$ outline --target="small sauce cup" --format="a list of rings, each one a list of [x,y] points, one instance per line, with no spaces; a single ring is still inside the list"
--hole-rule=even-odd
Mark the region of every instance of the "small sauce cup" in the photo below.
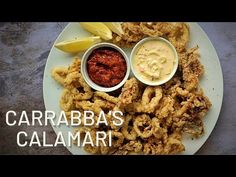
[[[174,46],[167,40],[163,38],[159,37],[147,37],[138,42],[134,47],[131,52],[130,58],[131,62],[130,60],[131,65],[131,69],[135,77],[141,82],[147,85],[154,86],[162,85],[163,84],[170,80],[174,75],[178,67],[178,55],[176,50]],[[161,41],[167,45],[173,52],[175,60],[174,61],[173,67],[169,75],[164,78],[156,81],[150,81],[146,79],[144,79],[140,73],[138,73],[134,65],[134,58],[141,46],[142,47],[146,42],[150,42],[148,41]]]
[[[83,77],[87,84],[95,90],[100,91],[107,92],[111,92],[117,90],[122,87],[127,80],[130,74],[130,62],[127,56],[123,50],[119,47],[116,45],[109,43],[98,43],[100,44],[96,44],[88,49],[84,54],[82,58],[81,65],[81,72]],[[114,86],[110,87],[105,87],[98,84],[93,81],[92,80],[89,75],[88,72],[87,63],[89,59],[90,56],[94,50],[98,49],[100,48],[110,48],[114,50],[119,52],[123,57],[126,63],[126,72],[124,77],[122,81],[121,79],[121,82]]]

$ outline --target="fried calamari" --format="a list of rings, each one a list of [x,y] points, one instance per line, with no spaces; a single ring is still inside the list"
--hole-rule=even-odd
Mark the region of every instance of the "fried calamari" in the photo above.
[[[93,111],[95,115],[95,123],[100,112],[104,111],[108,118],[108,126],[103,125],[86,127],[82,121],[82,126],[77,129],[82,134],[88,131],[92,134],[91,140],[95,142],[95,133],[98,131],[111,132],[112,138],[112,147],[108,147],[101,143],[96,147],[87,144],[84,148],[87,152],[94,154],[106,154],[123,155],[135,153],[152,154],[174,154],[179,153],[185,150],[182,140],[182,137],[185,133],[195,137],[201,136],[204,132],[203,118],[211,107],[211,102],[204,94],[203,90],[199,87],[199,80],[204,72],[204,68],[200,61],[200,56],[197,47],[186,50],[189,39],[189,29],[188,25],[184,23],[142,22],[131,23],[131,22],[121,23],[124,33],[121,37],[113,34],[113,42],[123,47],[130,47],[145,37],[150,36],[154,37],[159,36],[166,38],[176,47],[179,58],[179,64],[178,69],[174,77],[166,83],[160,86],[145,86],[133,77],[127,80],[120,92],[111,94],[92,90],[85,82],[80,72],[80,59],[77,57],[69,67],[57,67],[52,70],[52,77],[64,87],[60,100],[60,108],[65,111],[68,118],[70,111],[75,110],[83,111],[88,110]],[[109,115],[109,111],[116,111],[121,111],[125,114],[122,118],[125,122],[120,126],[115,126],[111,116]]]
[[[119,36],[115,34],[113,34],[113,38],[112,42],[122,47],[131,47],[137,43],[139,41],[145,37],[151,36],[152,37],[163,37],[167,39],[174,45],[178,52],[182,52],[186,48],[189,41],[190,34],[189,33],[189,26],[185,23],[180,23],[160,22],[126,22],[122,23],[122,28],[124,32],[123,36]]]

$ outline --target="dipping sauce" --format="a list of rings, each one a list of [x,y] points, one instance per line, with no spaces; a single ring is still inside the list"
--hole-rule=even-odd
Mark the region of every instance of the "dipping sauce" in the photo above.
[[[112,48],[108,47],[102,47],[104,48],[99,48],[93,51],[89,57],[88,59],[87,66],[88,75],[93,82],[101,86],[106,87],[112,87],[120,83],[124,78],[126,74],[127,69],[127,65],[125,60],[122,54],[116,50]]]
[[[163,80],[169,76],[174,68],[174,63],[175,65],[176,61],[175,53],[169,44],[163,41],[159,40],[152,40],[146,42],[142,44],[135,54],[133,60],[133,65],[135,70],[140,77],[144,80],[149,82],[153,82]]]

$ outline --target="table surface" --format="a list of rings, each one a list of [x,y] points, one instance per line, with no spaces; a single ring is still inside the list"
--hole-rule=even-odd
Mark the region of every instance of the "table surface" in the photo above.
[[[22,148],[17,146],[16,141],[16,134],[20,131],[25,131],[29,134],[36,130],[40,135],[43,131],[47,131],[47,142],[55,142],[56,136],[51,126],[35,126],[31,127],[23,126],[18,126],[10,127],[5,124],[5,115],[8,110],[13,110],[20,114],[23,109],[29,112],[36,109],[43,111],[45,110],[43,99],[43,73],[47,57],[52,46],[56,38],[68,23],[0,23],[0,154],[71,154],[65,147],[26,147]],[[222,109],[217,123],[212,133],[207,141],[196,154],[236,154],[236,106],[236,68],[236,23],[208,23],[199,23],[200,25],[207,34],[215,47],[219,57],[223,72],[224,82],[224,97]],[[40,142],[43,138],[40,136]]]

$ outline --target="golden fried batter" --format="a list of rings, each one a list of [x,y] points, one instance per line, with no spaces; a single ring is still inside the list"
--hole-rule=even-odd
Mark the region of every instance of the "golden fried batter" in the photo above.
[[[159,30],[160,26],[162,23],[156,22],[141,22],[140,25],[140,31],[144,34],[148,36],[154,37],[163,36],[163,32],[162,32]]]
[[[157,107],[162,97],[162,88],[158,86],[156,87],[154,87],[148,86],[144,91],[142,98],[141,103],[143,110],[142,112],[150,113],[154,112],[154,111]]]
[[[60,101],[60,106],[63,111],[71,111],[75,106],[73,101],[73,97],[71,92],[67,89],[64,89],[61,96]]]
[[[124,106],[132,103],[139,95],[139,84],[137,80],[138,79],[132,78],[127,81],[122,89],[121,96],[120,94],[120,99],[121,105],[125,105]]]
[[[124,145],[120,147],[119,148],[119,149],[114,152],[113,155],[126,155],[130,152],[140,153],[142,151],[142,147],[143,147],[141,142],[139,141],[132,141],[134,140],[130,141]]]
[[[113,35],[112,42],[124,47],[131,47],[144,37],[151,36],[158,36],[166,38],[174,45],[177,50],[179,58],[179,64],[178,69],[174,77],[166,83],[160,86],[155,87],[142,85],[138,80],[133,77],[127,80],[120,92],[114,96],[115,94],[106,93],[92,90],[85,82],[80,72],[80,68],[81,60],[77,57],[69,67],[57,67],[52,70],[52,77],[64,87],[60,101],[60,106],[62,110],[66,111],[67,118],[70,119],[70,111],[75,110],[83,111],[88,110],[95,112],[95,123],[97,121],[100,111],[104,111],[108,119],[108,126],[99,125],[86,127],[82,121],[82,127],[78,129],[82,134],[87,131],[91,133],[93,141],[95,141],[95,132],[100,131],[111,132],[112,138],[112,147],[105,146],[101,142],[97,148],[87,144],[84,148],[87,152],[94,154],[105,154],[124,155],[132,153],[140,153],[156,155],[171,154],[176,154],[185,150],[182,140],[182,135],[187,133],[195,137],[201,136],[204,132],[203,118],[211,107],[211,102],[204,94],[203,90],[199,87],[199,80],[204,72],[204,68],[200,61],[198,46],[190,49],[186,49],[189,41],[189,28],[187,24],[183,23],[155,22],[126,22],[121,24],[125,34],[121,36]],[[125,121],[121,126],[115,126],[113,122],[113,118],[109,115],[109,111],[121,111],[125,115],[121,118]]]
[[[121,37],[116,35],[113,35],[113,40],[112,42],[122,47],[131,47],[139,41],[145,37],[151,36],[152,37],[162,37],[166,38],[174,45],[178,52],[182,52],[186,48],[189,41],[189,28],[187,24],[183,23],[158,22],[125,22],[123,23],[122,24],[122,28],[124,32],[124,33]]]
[[[122,127],[121,131],[124,137],[128,140],[135,140],[137,138],[137,134],[135,130],[134,131],[133,122],[134,116],[132,115],[128,115],[125,117],[125,121]],[[132,123],[132,125],[128,125],[130,124],[131,121]],[[130,129],[132,130],[129,130]]]
[[[68,68],[66,67],[56,67],[55,69],[54,67],[51,73],[52,77],[59,83],[63,86],[64,86],[64,84],[66,77],[68,73]]]
[[[104,92],[96,91],[94,95],[94,97],[99,97],[112,103],[117,104],[119,100],[117,97],[111,96],[108,94]]]
[[[139,136],[142,138],[146,138],[150,137],[153,133],[152,121],[150,117],[148,115],[144,114],[137,116],[134,122],[134,129],[138,135]]]

